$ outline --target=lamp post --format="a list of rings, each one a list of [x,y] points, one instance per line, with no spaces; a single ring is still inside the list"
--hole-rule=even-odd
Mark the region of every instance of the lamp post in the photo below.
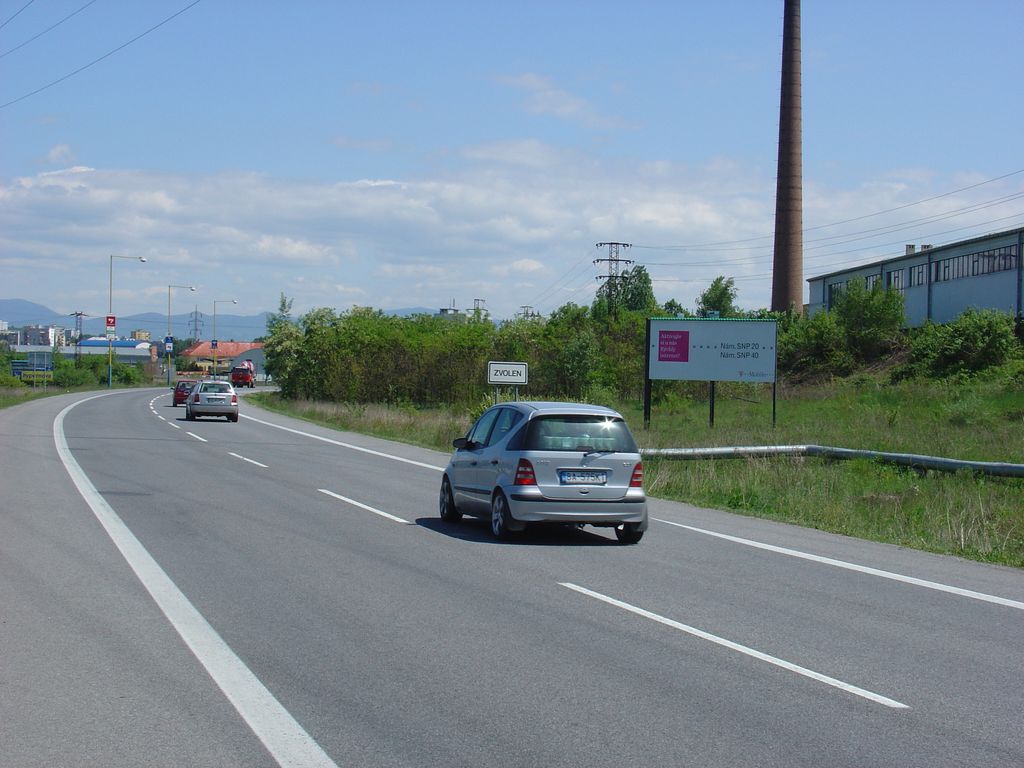
[[[218,342],[216,328],[217,308],[217,304],[222,303],[238,304],[237,300],[232,299],[230,300],[214,300],[213,325],[213,335],[212,339],[213,355],[213,378],[216,379],[217,375],[218,357],[217,346]]]
[[[194,286],[186,285],[168,285],[168,304],[167,315],[168,319],[167,332],[167,338],[172,338],[171,303],[171,288],[186,288],[193,292],[197,291]],[[167,373],[167,386],[171,387],[171,359],[172,345],[165,344],[165,355],[166,361],[165,365]]]
[[[113,258],[132,259],[145,263],[147,258],[141,256],[137,257],[110,254],[109,259],[108,305],[108,316],[113,315],[112,306],[112,290]],[[113,336],[109,330],[108,334],[108,388],[112,388],[112,348]]]

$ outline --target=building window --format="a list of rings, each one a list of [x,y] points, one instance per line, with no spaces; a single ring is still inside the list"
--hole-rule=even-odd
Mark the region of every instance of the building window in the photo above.
[[[871,274],[866,276],[865,277],[865,285],[868,291],[873,290],[874,286],[880,282],[881,276],[877,274]]]
[[[903,272],[902,268],[886,272],[886,289],[897,291],[902,293],[904,289],[903,282]]]
[[[1016,269],[1018,260],[1017,245],[1011,245],[970,254],[953,257],[934,263],[932,277],[934,282],[945,281]],[[915,284],[912,271],[911,284]]]
[[[843,290],[845,288],[846,282],[836,282],[838,283],[833,283],[828,286],[828,308],[832,307]]]
[[[909,268],[910,287],[920,286],[926,284],[927,274],[927,264],[919,264]]]

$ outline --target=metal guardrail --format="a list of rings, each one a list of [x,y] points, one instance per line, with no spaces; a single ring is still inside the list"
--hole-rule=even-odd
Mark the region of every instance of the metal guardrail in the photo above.
[[[754,446],[742,447],[641,449],[641,456],[683,460],[786,456],[808,456],[843,460],[865,458],[920,469],[929,469],[947,472],[966,470],[995,476],[1024,477],[1024,464],[997,462],[968,461],[924,455],[850,449],[816,445],[793,445],[789,446]]]

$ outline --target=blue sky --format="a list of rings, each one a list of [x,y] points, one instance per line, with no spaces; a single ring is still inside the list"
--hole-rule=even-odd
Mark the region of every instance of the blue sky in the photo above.
[[[718,274],[735,278],[741,307],[769,305],[783,0],[719,0],[715,2],[287,2],[203,0],[119,51],[114,50],[189,6],[192,0],[14,0],[0,3],[0,196],[0,298],[25,298],[61,311],[106,312],[109,254],[147,257],[146,265],[115,260],[115,313],[164,312],[168,284],[195,284],[199,290],[182,301],[210,314],[213,300],[237,299],[239,315],[276,309],[282,291],[300,313],[315,307],[470,307],[481,298],[496,319],[510,318],[525,305],[545,314],[567,302],[588,304],[598,284],[597,241],[632,242],[626,256],[648,267],[660,302],[673,298],[689,308]],[[1024,9],[1020,1],[804,0],[802,12],[805,277],[903,252],[904,243],[938,244],[1024,225],[1019,48]],[[95,65],[28,97],[24,97],[108,54]]]

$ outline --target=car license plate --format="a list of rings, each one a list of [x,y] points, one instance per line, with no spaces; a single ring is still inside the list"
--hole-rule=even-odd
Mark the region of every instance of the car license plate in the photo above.
[[[562,485],[577,485],[581,484],[594,485],[604,485],[607,481],[607,473],[603,471],[577,470],[560,470],[560,480]]]
[[[221,404],[225,401],[223,397],[209,397],[208,402],[212,404]]]

